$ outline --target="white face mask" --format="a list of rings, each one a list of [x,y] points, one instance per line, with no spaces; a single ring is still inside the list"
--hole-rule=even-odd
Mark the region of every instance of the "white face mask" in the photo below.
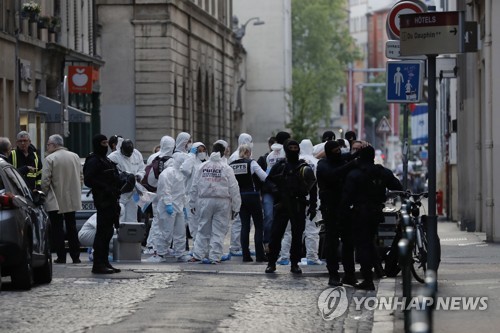
[[[251,142],[247,144],[250,146],[248,147],[253,148],[253,142]]]
[[[342,154],[347,153],[351,152],[350,151],[350,149],[346,147],[342,147],[344,148],[341,148],[341,152]]]
[[[202,161],[206,160],[207,156],[207,153],[205,152],[201,152],[197,154],[197,158],[201,161]]]
[[[189,152],[192,146],[192,143],[188,143],[186,146],[186,151]]]

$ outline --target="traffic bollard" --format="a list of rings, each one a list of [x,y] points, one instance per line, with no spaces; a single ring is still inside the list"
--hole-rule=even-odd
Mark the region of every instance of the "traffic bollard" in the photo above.
[[[411,273],[410,269],[411,259],[411,253],[410,242],[407,238],[403,238],[398,242],[399,254],[399,260],[400,266],[402,270],[403,286],[403,297],[405,301],[404,317],[405,327],[405,332],[409,332],[410,326],[410,314],[407,309],[411,298]]]

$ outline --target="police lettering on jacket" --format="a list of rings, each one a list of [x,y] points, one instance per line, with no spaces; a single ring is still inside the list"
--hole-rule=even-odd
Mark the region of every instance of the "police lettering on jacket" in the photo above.
[[[210,182],[220,182],[222,177],[222,169],[221,169],[209,167],[208,168],[204,168],[200,171],[202,171],[201,177]]]

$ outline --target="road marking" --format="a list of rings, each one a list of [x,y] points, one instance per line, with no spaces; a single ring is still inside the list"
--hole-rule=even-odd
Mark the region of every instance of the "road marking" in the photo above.
[[[465,241],[469,239],[465,237],[460,237],[462,238],[445,238],[441,239],[441,242],[445,242],[458,241]]]
[[[460,246],[466,246],[477,245],[475,246],[484,245],[488,245],[483,242],[473,242],[471,243],[462,243],[457,245]]]

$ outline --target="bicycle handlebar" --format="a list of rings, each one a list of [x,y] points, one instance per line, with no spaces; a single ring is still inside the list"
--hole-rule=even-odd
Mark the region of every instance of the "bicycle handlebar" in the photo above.
[[[428,196],[428,192],[414,193],[407,191],[390,190],[386,192],[388,197],[392,195],[407,199],[411,198],[415,201],[421,201],[422,198],[427,198]]]

